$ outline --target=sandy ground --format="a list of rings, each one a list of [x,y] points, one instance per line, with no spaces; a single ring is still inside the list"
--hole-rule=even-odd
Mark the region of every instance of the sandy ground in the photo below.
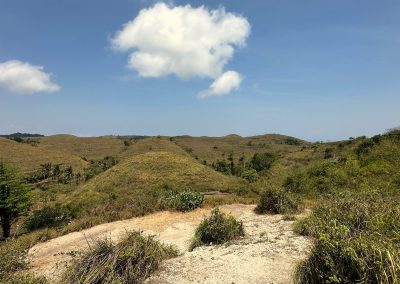
[[[306,256],[311,246],[310,242],[307,238],[294,234],[291,228],[292,221],[284,221],[281,215],[257,215],[253,213],[254,205],[247,205],[235,204],[221,206],[220,209],[226,213],[230,213],[243,221],[246,232],[246,237],[226,245],[196,248],[192,253],[187,251],[189,243],[196,227],[204,217],[210,214],[211,209],[205,208],[186,213],[172,212],[161,212],[141,217],[99,225],[82,231],[73,233],[38,244],[31,248],[28,254],[31,264],[31,271],[55,279],[68,261],[72,252],[88,248],[89,244],[94,240],[107,237],[115,241],[121,238],[127,230],[142,230],[146,233],[156,235],[161,242],[174,245],[182,252],[179,257],[165,261],[157,272],[145,282],[150,284],[161,283],[265,283],[269,284],[290,283],[296,264]]]

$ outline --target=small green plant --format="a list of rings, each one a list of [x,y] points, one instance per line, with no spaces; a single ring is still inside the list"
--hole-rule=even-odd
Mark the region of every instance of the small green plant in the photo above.
[[[211,216],[203,220],[197,228],[195,232],[195,235],[190,247],[190,250],[192,250],[196,247],[203,245],[216,244],[221,244],[231,240],[233,240],[245,235],[243,224],[241,221],[237,221],[236,218],[231,215],[226,215],[217,208],[211,212]]]
[[[189,191],[184,191],[173,195],[169,200],[169,208],[176,210],[185,212],[186,211],[190,211],[202,206],[204,200],[204,196],[201,194],[197,192]]]
[[[100,240],[91,246],[90,250],[79,255],[72,262],[63,275],[61,282],[70,284],[77,283],[140,283],[157,269],[162,260],[177,256],[177,252],[172,246],[166,246],[155,240],[153,236],[146,236],[137,231],[127,232],[125,237],[118,244],[113,244],[110,239]]]
[[[255,210],[256,213],[261,214],[268,213],[277,214],[292,213],[297,211],[299,206],[297,201],[292,198],[287,192],[281,189],[274,188],[270,188],[260,193],[260,199],[258,204]]]

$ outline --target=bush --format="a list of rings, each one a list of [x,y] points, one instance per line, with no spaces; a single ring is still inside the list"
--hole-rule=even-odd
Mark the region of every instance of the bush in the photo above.
[[[274,154],[270,153],[255,153],[252,157],[249,162],[249,166],[259,172],[263,170],[268,169],[272,166],[273,162],[276,160],[276,156]]]
[[[371,148],[375,145],[374,141],[372,139],[368,139],[363,141],[357,146],[357,148],[355,150],[356,153],[358,157],[359,157],[364,154],[367,154]]]
[[[166,246],[155,240],[153,236],[145,236],[140,232],[135,231],[128,232],[124,239],[115,245],[108,239],[97,241],[90,250],[80,255],[74,259],[63,275],[61,283],[139,283],[157,269],[162,260],[176,256],[177,252],[173,247]]]
[[[227,175],[231,175],[232,173],[232,171],[231,166],[229,162],[225,160],[217,160],[216,162],[212,164],[212,167],[217,171]]]
[[[26,219],[23,225],[26,230],[30,231],[41,228],[48,227],[58,227],[63,225],[69,222],[72,218],[72,213],[68,208],[61,206],[58,204],[52,208],[47,206],[41,209],[33,211],[33,214]]]
[[[261,214],[268,213],[277,214],[292,213],[298,211],[298,202],[293,199],[287,192],[281,189],[271,188],[261,192],[259,202],[255,210],[256,213]]]
[[[334,149],[330,147],[331,148],[326,148],[324,151],[324,159],[329,159],[333,157],[334,155]]]
[[[201,194],[197,192],[189,191],[183,191],[172,196],[169,200],[169,208],[176,210],[185,212],[186,211],[190,211],[202,206],[204,200],[204,196]]]
[[[241,173],[241,177],[249,182],[253,182],[257,181],[259,177],[256,170],[251,168],[252,169],[246,169]]]
[[[355,193],[350,192],[333,196],[329,199],[322,201],[320,205],[314,209],[312,214],[296,223],[295,230],[303,234],[313,236],[316,240],[315,246],[310,255],[298,268],[297,275],[297,283],[310,283],[396,283],[400,277],[400,238],[400,207],[395,196],[391,193],[387,196],[375,192]]]
[[[202,245],[217,244],[221,244],[231,240],[233,240],[245,235],[244,234],[244,229],[242,221],[238,221],[231,215],[226,215],[220,212],[221,211],[217,208],[211,212],[211,216],[203,220],[197,228],[195,234],[195,235],[190,247],[190,250]]]
[[[297,268],[296,279],[296,283],[303,284],[336,283],[397,283],[400,275],[400,259],[397,250],[391,244],[379,239],[374,240],[373,236],[352,237],[350,230],[346,225],[338,225],[332,221],[326,233],[319,233],[316,243],[309,257]]]

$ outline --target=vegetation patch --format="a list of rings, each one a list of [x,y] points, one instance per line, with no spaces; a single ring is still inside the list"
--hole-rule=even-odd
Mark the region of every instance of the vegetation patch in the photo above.
[[[381,194],[372,192],[356,195],[350,192],[349,193],[332,197],[316,208],[310,216],[297,222],[296,229],[299,233],[312,236],[316,239],[316,244],[307,260],[300,265],[297,272],[297,283],[398,283],[400,276],[400,207],[396,201],[391,201]]]
[[[38,276],[34,274],[19,273],[12,275],[11,275],[1,281],[2,284],[45,284],[49,283],[47,279],[43,276]]]
[[[47,206],[42,208],[38,210],[34,210],[31,216],[24,220],[23,226],[27,231],[31,231],[36,229],[48,227],[49,228],[54,227],[58,227],[66,224],[72,219],[73,215],[71,211],[67,207],[57,204],[53,207]]]
[[[259,202],[255,210],[256,213],[261,214],[269,213],[274,214],[280,214],[293,213],[299,210],[299,201],[290,196],[289,193],[279,188],[271,187],[261,192]]]
[[[180,211],[184,212],[186,211],[190,211],[202,206],[204,200],[204,196],[201,194],[197,192],[189,191],[185,191],[174,194],[170,197],[168,201],[169,208]]]
[[[196,247],[203,245],[217,244],[221,244],[238,238],[244,236],[245,232],[244,231],[243,223],[231,215],[226,215],[217,208],[211,212],[211,217],[204,219],[196,229],[194,238],[190,246],[190,250],[192,250]]]
[[[32,196],[30,188],[27,187],[23,180],[21,175],[17,173],[15,169],[9,166],[2,162],[0,162],[0,221],[4,239],[10,237],[11,224],[32,205]]]
[[[100,160],[90,160],[88,165],[84,170],[84,174],[83,174],[85,181],[86,181],[103,172],[118,164],[118,159],[115,157],[111,156],[107,156]]]
[[[113,244],[109,239],[97,241],[93,246],[92,244],[90,250],[78,256],[67,269],[62,278],[62,283],[139,283],[157,269],[162,260],[177,256],[177,251],[172,247],[164,245],[155,240],[153,236],[145,236],[140,232],[135,231],[128,232],[124,239],[117,244]]]

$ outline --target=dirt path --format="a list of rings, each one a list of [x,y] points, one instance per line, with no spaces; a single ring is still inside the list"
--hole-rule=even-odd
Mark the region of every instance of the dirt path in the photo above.
[[[75,251],[88,248],[88,241],[106,237],[110,237],[113,241],[117,241],[127,230],[142,230],[147,233],[156,235],[162,242],[175,245],[182,252],[181,256],[167,261],[163,263],[160,270],[152,277],[148,279],[145,283],[255,283],[289,283],[297,262],[305,257],[310,247],[309,239],[295,235],[291,229],[292,222],[283,220],[281,215],[257,215],[253,213],[254,206],[236,204],[220,206],[220,210],[232,214],[243,221],[247,236],[229,245],[196,248],[192,253],[187,251],[190,240],[198,223],[210,213],[211,209],[205,208],[186,213],[170,212],[161,212],[138,218],[104,224],[78,232],[69,234],[34,246],[28,253],[32,266],[31,271],[45,275],[50,278],[56,277],[70,258],[69,253]]]

